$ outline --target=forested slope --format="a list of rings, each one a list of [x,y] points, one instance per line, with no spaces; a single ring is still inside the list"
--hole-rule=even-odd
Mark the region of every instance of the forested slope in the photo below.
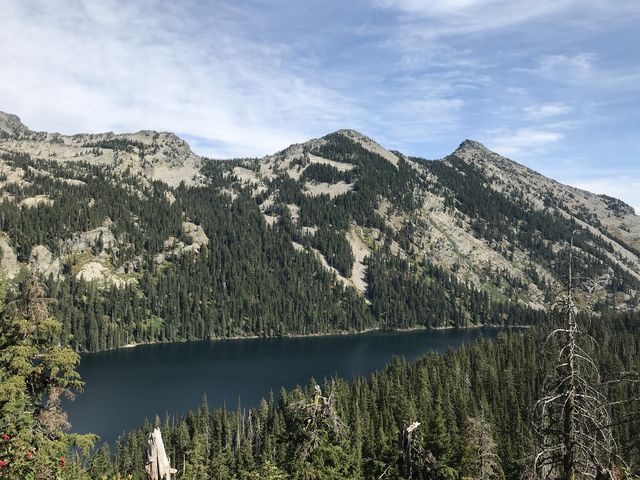
[[[582,303],[595,311],[636,311],[640,288],[640,219],[624,202],[563,186],[467,140],[446,159],[429,161],[389,151],[356,132],[345,129],[261,159],[211,160],[196,156],[175,135],[152,132],[66,136],[31,131],[15,118],[1,113],[0,158],[0,264],[14,297],[29,270],[44,278],[54,302],[50,308],[63,323],[62,340],[79,351],[103,350],[140,342],[361,331],[372,328],[461,327],[487,324],[531,324],[539,322],[558,288],[571,233],[577,229],[575,263],[579,275],[588,279]]]
[[[277,479],[421,478],[436,479],[481,478],[481,460],[495,462],[495,478],[519,479],[533,462],[536,439],[532,426],[532,406],[542,394],[541,346],[547,333],[539,328],[524,334],[508,332],[494,341],[484,341],[443,354],[429,354],[410,364],[396,358],[381,372],[347,382],[337,379],[323,381],[320,391],[313,379],[306,387],[268,397],[255,407],[209,411],[204,402],[201,408],[177,420],[165,419],[160,422],[170,458],[185,479],[215,478],[220,480],[236,478]],[[604,379],[616,378],[621,372],[640,371],[640,316],[628,314],[593,322],[588,331],[598,342],[596,361]],[[124,436],[115,448],[113,461],[109,460],[109,449],[105,445],[92,460],[90,471],[95,478],[118,474],[143,480],[142,449],[152,425],[148,422],[141,428]],[[612,408],[613,426],[619,454],[637,474],[640,468],[640,420],[637,402],[618,404]],[[405,472],[401,432],[414,422],[420,423],[412,440],[415,450],[412,478]],[[638,395],[637,384],[630,383],[625,385],[613,384],[607,393],[612,400],[620,400]],[[328,407],[314,408],[328,398]]]

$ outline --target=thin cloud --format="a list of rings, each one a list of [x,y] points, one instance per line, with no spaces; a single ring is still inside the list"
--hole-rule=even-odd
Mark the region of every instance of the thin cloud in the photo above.
[[[572,82],[588,80],[596,74],[593,67],[597,57],[593,52],[583,52],[574,55],[556,54],[539,56],[535,61],[535,65],[530,67],[519,67],[514,70],[524,73],[529,73],[547,79],[560,82]]]
[[[175,131],[193,143],[194,151],[218,158],[261,155],[340,128],[355,128],[388,146],[410,154],[432,158],[449,154],[463,138],[474,138],[553,177],[561,176],[564,158],[576,158],[576,168],[604,168],[602,159],[618,170],[637,161],[640,150],[638,145],[640,66],[636,53],[629,45],[637,43],[640,5],[636,0],[605,2],[598,0],[543,0],[539,2],[496,0],[377,0],[372,4],[314,0],[301,5],[281,0],[216,1],[212,2],[153,0],[129,2],[122,0],[4,0],[0,24],[0,59],[4,79],[0,83],[0,110],[18,114],[31,128],[69,133],[150,129]]]
[[[492,139],[488,142],[491,149],[505,156],[521,154],[532,150],[539,151],[551,144],[558,142],[563,138],[563,134],[559,132],[553,131],[540,130],[531,128],[524,128],[513,132],[497,136]]]
[[[430,1],[414,0],[376,0],[375,4],[381,8],[391,9],[407,14],[407,22],[417,24],[422,20],[427,19],[433,23],[429,25],[428,34],[433,38],[461,34],[470,34],[515,28],[525,23],[545,18],[557,16],[573,8],[577,7],[585,11],[591,6],[597,6],[598,1],[592,0],[583,1],[573,0],[539,0],[535,2],[523,0],[519,1],[507,0],[434,0]]]
[[[287,46],[257,42],[238,33],[230,19],[219,18],[205,30],[187,12],[163,9],[162,5],[150,2],[142,8],[118,1],[106,2],[97,7],[93,2],[80,2],[73,8],[65,1],[47,2],[10,2],[3,14],[0,53],[3,65],[3,84],[0,90],[0,103],[3,109],[19,113],[32,127],[69,133],[78,131],[129,130],[148,128],[185,132],[217,142],[223,154],[245,149],[245,154],[267,153],[297,140],[302,140],[322,125],[335,123],[357,110],[350,100],[312,76],[289,65]]]
[[[529,106],[524,109],[527,116],[529,118],[536,121],[550,118],[551,117],[556,117],[560,115],[564,115],[570,113],[572,109],[568,106],[564,104],[544,104],[542,105]]]
[[[417,0],[375,0],[373,4],[380,8],[397,11],[407,15],[404,19],[407,23],[419,24],[421,20],[427,19],[432,22],[429,29],[432,38],[444,35],[485,32],[520,27],[524,24],[546,19],[555,19],[568,20],[569,23],[593,28],[592,23],[594,15],[602,25],[614,22],[631,22],[640,15],[640,8],[635,0],[621,0],[609,6],[598,0],[539,0],[535,2],[524,0],[435,0],[428,1]]]
[[[636,65],[609,67],[601,66],[598,57],[594,52],[582,52],[572,55],[561,54],[543,55],[536,58],[533,66],[517,67],[513,71],[523,74],[529,74],[554,83],[593,89],[599,91],[611,89],[626,90],[640,90],[640,67]]]

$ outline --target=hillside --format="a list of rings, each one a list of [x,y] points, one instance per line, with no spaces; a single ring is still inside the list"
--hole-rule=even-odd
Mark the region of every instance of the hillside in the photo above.
[[[212,160],[196,156],[185,142],[172,134],[144,131],[133,134],[80,134],[71,136],[31,131],[16,116],[0,113],[0,236],[1,264],[4,275],[17,286],[30,270],[44,276],[56,303],[53,308],[65,324],[64,340],[79,350],[100,350],[140,342],[222,337],[328,333],[379,328],[435,327],[537,322],[557,290],[571,231],[578,229],[576,266],[583,279],[581,302],[593,310],[636,310],[640,304],[640,218],[623,202],[560,184],[468,140],[443,160],[426,160],[387,150],[354,130],[342,130],[260,159]]]

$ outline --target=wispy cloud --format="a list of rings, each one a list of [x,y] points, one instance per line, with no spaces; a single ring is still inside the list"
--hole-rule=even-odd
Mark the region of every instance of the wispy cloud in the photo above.
[[[543,104],[541,105],[529,106],[524,109],[527,116],[529,119],[536,121],[548,119],[552,117],[556,117],[560,115],[568,114],[571,110],[571,108],[564,104]]]
[[[636,0],[608,2],[601,0],[376,0],[372,3],[331,0],[310,0],[300,3],[278,0],[215,1],[126,0],[4,0],[0,20],[0,109],[18,114],[31,128],[64,132],[150,129],[171,130],[188,138],[196,151],[214,157],[258,155],[341,128],[355,128],[389,146],[411,154],[433,158],[449,154],[463,138],[474,138],[548,175],[560,178],[569,158],[582,170],[603,171],[605,161],[614,172],[635,164],[640,156],[640,58],[634,46],[639,42],[640,3]]]
[[[414,0],[376,0],[376,4],[384,8],[395,9],[410,15],[429,19],[435,23],[429,31],[431,36],[451,35],[457,33],[472,33],[516,26],[521,23],[533,20],[537,18],[554,15],[576,4],[576,0],[539,0],[535,2],[502,0],[434,0],[430,1]]]
[[[61,1],[9,2],[3,13],[0,48],[3,70],[0,104],[5,109],[19,113],[36,128],[74,132],[80,123],[85,130],[129,130],[139,128],[171,129],[210,139],[220,146],[220,155],[265,153],[306,137],[320,125],[335,123],[355,110],[348,98],[326,85],[317,77],[288,64],[288,46],[275,43],[265,44],[244,35],[224,9],[204,25],[177,7],[154,2],[123,2],[115,0],[101,3],[78,1],[73,6]]]
[[[604,66],[596,54],[592,52],[583,52],[572,55],[560,54],[538,56],[531,66],[518,67],[514,70],[524,74],[529,74],[552,83],[560,85],[568,85],[573,88],[580,86],[598,91],[609,90],[614,88],[620,90],[640,90],[640,65],[636,64],[626,65],[618,65],[614,67]]]
[[[511,156],[534,152],[539,154],[547,146],[561,140],[563,136],[562,132],[541,130],[530,128],[525,128],[510,132],[499,133],[489,140],[489,147],[502,155]]]
[[[598,24],[610,27],[612,23],[621,23],[632,22],[640,16],[640,10],[635,0],[620,0],[614,5],[597,0],[540,0],[533,2],[526,0],[440,0],[425,1],[421,0],[374,0],[374,4],[381,8],[398,11],[406,15],[405,22],[416,24],[425,19],[430,21],[428,34],[431,38],[448,35],[465,34],[520,28],[525,24],[547,19],[563,21],[567,25],[594,30],[593,18],[598,18]]]
[[[572,56],[562,55],[546,55],[539,57],[537,61],[538,65],[534,71],[539,74],[547,76],[552,75],[556,78],[562,78],[568,75],[574,77],[580,77],[589,73],[592,69],[593,63],[596,58],[595,53],[580,53]]]

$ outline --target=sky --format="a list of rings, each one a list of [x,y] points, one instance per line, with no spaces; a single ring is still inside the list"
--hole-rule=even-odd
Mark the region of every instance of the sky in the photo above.
[[[258,156],[344,128],[356,129],[389,148],[429,159],[445,157],[467,137],[561,182],[621,198],[640,211],[640,48],[640,2],[636,0],[307,0],[195,1],[115,0],[0,0],[0,110],[18,115],[30,129],[66,133],[114,131],[127,132],[150,129],[176,132],[190,143],[195,152],[214,158]]]

